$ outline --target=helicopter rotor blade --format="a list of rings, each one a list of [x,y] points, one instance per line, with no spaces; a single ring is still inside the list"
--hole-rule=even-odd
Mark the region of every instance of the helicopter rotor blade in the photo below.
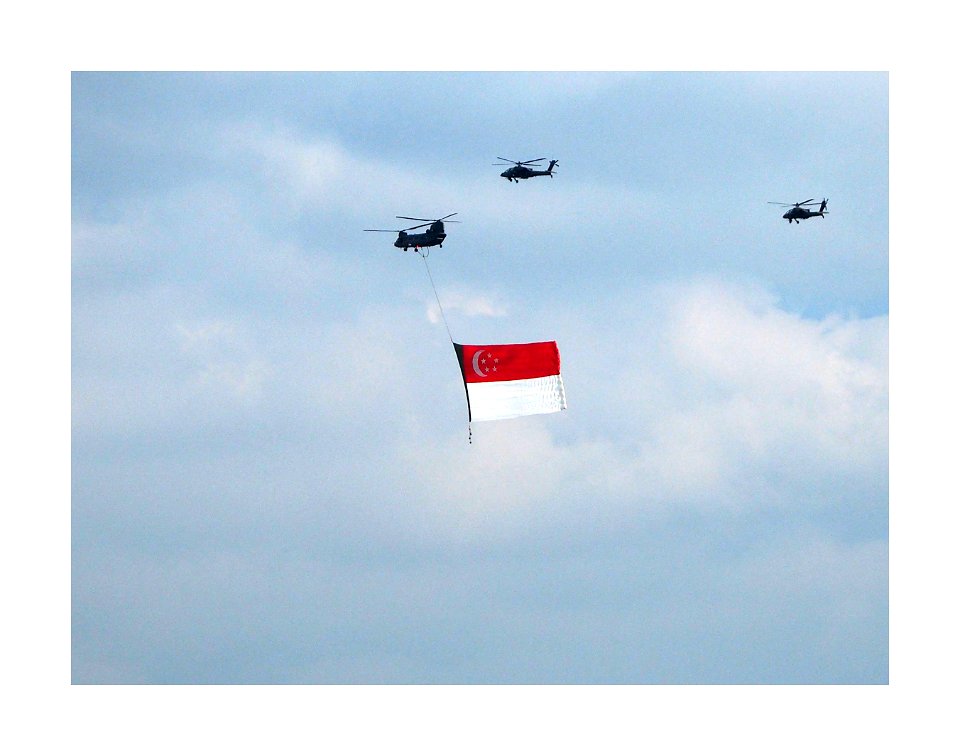
[[[404,216],[396,216],[397,218],[402,219],[425,221],[426,224],[429,224],[441,221],[446,221],[446,219],[451,217],[457,214],[456,212],[438,219],[428,219],[416,218]],[[451,222],[461,222],[459,221],[448,221]]]
[[[788,207],[799,207],[804,205],[813,204],[819,204],[819,202],[812,198],[802,202],[791,203],[775,202],[769,202],[766,204],[773,204]]]
[[[524,161],[515,161],[504,158],[498,156],[497,159],[504,161],[509,164],[513,164],[518,166],[532,164],[541,162],[547,158],[540,158],[532,160]]]
[[[363,229],[363,231],[368,232],[380,232],[399,233],[399,230],[376,229]]]

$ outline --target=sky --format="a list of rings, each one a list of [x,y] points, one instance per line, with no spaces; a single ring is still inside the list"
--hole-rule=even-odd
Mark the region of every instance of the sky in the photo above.
[[[886,73],[75,73],[71,76],[71,677],[74,684],[886,684],[889,680],[888,78]],[[396,215],[432,218],[456,212],[446,243],[427,259],[452,336],[464,344],[558,341],[569,410],[559,414],[476,424],[469,444],[464,388],[422,259],[364,228],[400,228]],[[512,184],[499,177],[498,159],[558,158],[557,176]],[[829,197],[828,216],[788,225],[774,204]]]

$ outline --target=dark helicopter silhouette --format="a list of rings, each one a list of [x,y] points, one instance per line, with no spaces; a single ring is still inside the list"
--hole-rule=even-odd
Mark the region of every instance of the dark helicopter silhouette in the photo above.
[[[800,220],[818,216],[823,218],[828,212],[826,208],[828,200],[824,198],[820,203],[819,211],[809,210],[803,206],[817,203],[813,198],[802,202],[793,203],[767,202],[773,204],[791,208],[782,217],[790,223],[795,221],[799,224]]]
[[[513,167],[509,168],[500,174],[504,178],[518,183],[518,179],[526,179],[538,176],[553,176],[553,169],[558,164],[558,160],[551,160],[546,170],[537,170],[526,166],[538,164],[547,158],[542,158],[526,161],[512,161],[498,156],[498,159],[507,162],[494,164],[492,165],[501,165],[512,164]]]
[[[401,219],[427,221],[419,225],[401,230],[363,229],[368,231],[397,233],[398,237],[394,244],[396,248],[401,248],[405,251],[412,247],[416,250],[425,247],[438,246],[442,248],[442,244],[447,236],[444,229],[444,221],[458,213],[452,213],[440,219],[431,220],[401,216],[395,216]],[[426,226],[430,227],[424,233],[410,234],[408,232]],[[446,221],[456,223],[460,221]]]

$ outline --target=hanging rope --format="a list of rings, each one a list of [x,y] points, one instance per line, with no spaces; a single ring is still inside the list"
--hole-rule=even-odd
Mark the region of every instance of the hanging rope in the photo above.
[[[440,314],[449,337],[451,344],[455,344],[447,321],[442,306],[435,284],[426,259],[429,254],[429,251],[424,252],[418,249],[414,249],[423,261],[433,290]],[[472,446],[472,425],[468,420],[468,443]]]
[[[440,314],[448,334],[448,336],[452,344],[454,343],[438,294],[426,259],[429,253],[425,253],[417,249],[416,251],[423,261],[428,274],[429,279],[435,295]]]

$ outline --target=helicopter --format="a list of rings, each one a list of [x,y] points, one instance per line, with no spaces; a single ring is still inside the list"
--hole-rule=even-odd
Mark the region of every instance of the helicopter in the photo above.
[[[411,247],[418,251],[422,247],[438,246],[442,248],[442,244],[446,237],[444,226],[444,221],[456,223],[461,221],[446,221],[458,213],[452,213],[442,218],[433,220],[400,216],[395,216],[400,219],[426,221],[418,225],[400,230],[370,229],[363,229],[366,231],[398,233],[398,237],[394,243],[394,247],[401,248],[406,251]],[[426,226],[430,227],[424,232],[413,235],[407,232]]]
[[[807,210],[805,205],[817,204],[815,200],[812,198],[803,202],[793,203],[768,202],[768,204],[773,204],[791,208],[782,216],[790,223],[795,221],[799,224],[800,220],[817,216],[822,217],[829,212],[826,209],[828,199],[821,199],[819,210]]]
[[[527,166],[538,164],[547,158],[542,158],[526,161],[512,161],[498,156],[498,159],[507,162],[492,164],[495,165],[501,165],[512,164],[513,167],[509,168],[500,174],[500,176],[517,183],[519,179],[526,179],[538,176],[548,176],[553,177],[553,169],[558,164],[558,160],[550,160],[549,167],[545,170],[538,170]]]

